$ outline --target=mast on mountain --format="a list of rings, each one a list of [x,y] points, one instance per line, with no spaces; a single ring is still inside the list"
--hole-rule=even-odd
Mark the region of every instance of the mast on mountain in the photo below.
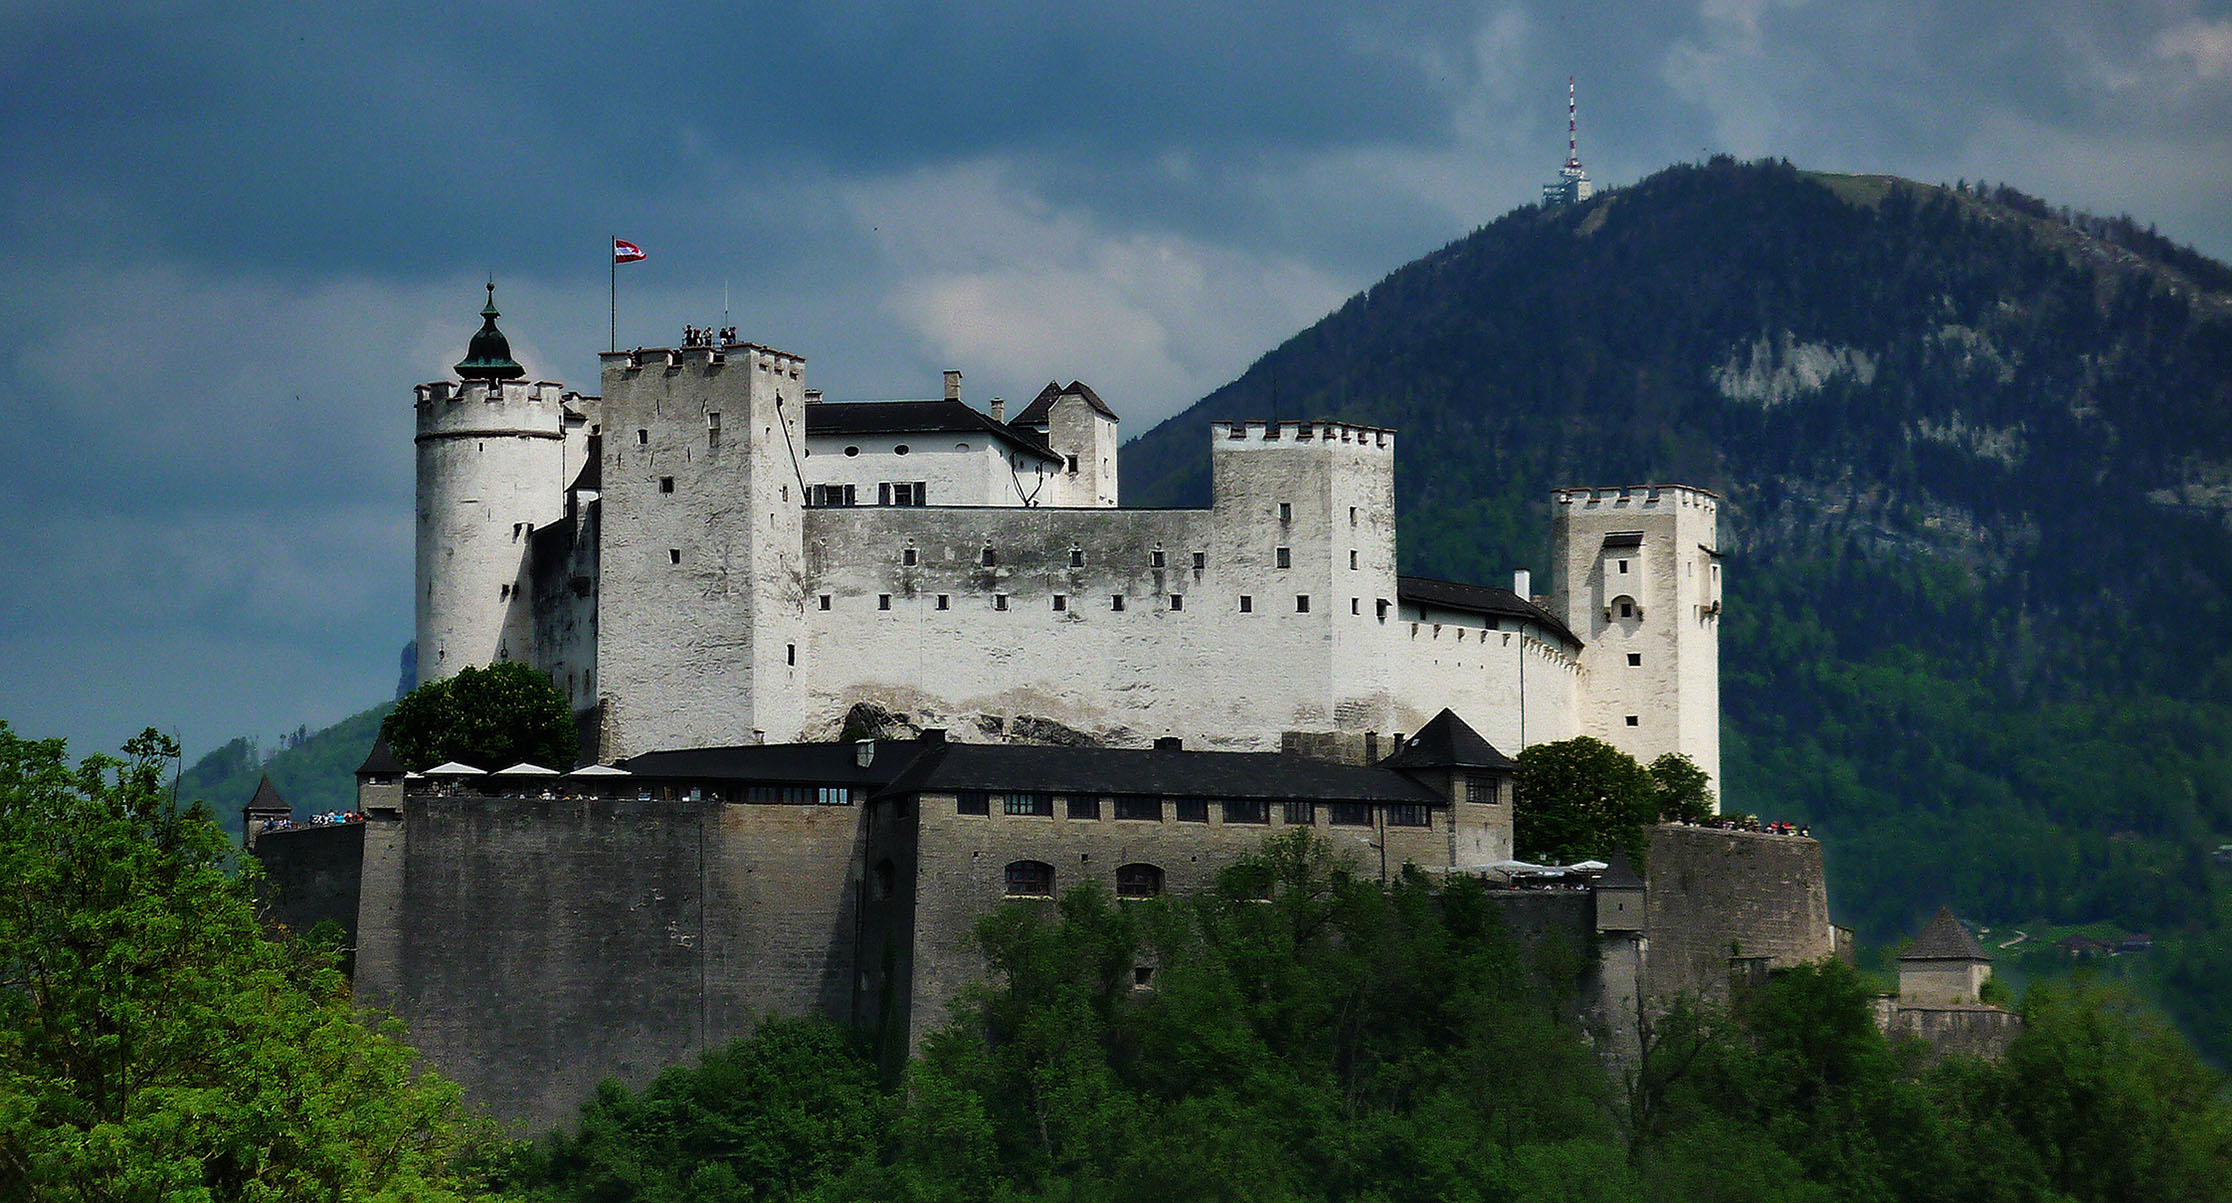
[[[1585,201],[1593,195],[1593,186],[1578,157],[1577,140],[1577,111],[1576,90],[1574,77],[1569,76],[1568,88],[1569,150],[1567,158],[1556,181],[1544,185],[1542,189],[1544,206],[1554,206]]]

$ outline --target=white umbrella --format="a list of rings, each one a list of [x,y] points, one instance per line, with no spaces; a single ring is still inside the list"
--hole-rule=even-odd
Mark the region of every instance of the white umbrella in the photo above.
[[[460,762],[450,761],[426,770],[426,776],[455,776],[486,775],[486,771]]]
[[[549,776],[553,777],[561,775],[555,770],[524,761],[520,763],[498,771],[495,775],[504,776]]]
[[[623,777],[632,775],[625,770],[612,766],[593,763],[574,770],[565,775],[576,777]]]

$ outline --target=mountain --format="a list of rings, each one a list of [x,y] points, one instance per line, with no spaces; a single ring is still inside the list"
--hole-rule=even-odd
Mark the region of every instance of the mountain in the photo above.
[[[1331,417],[1395,427],[1403,571],[1500,584],[1516,566],[1547,570],[1548,492],[1558,485],[1681,481],[1725,496],[1724,808],[1808,821],[1823,836],[1838,917],[1877,943],[1908,936],[1941,904],[1988,925],[2039,934],[2078,926],[2154,936],[2145,973],[2217,1058],[2232,1057],[2232,872],[2210,853],[2232,839],[2232,372],[2232,270],[2124,219],[2076,215],[2004,186],[1937,186],[1720,159],[1671,169],[1572,207],[1521,209],[1390,275],[1257,361],[1241,377],[1125,447],[1122,489],[1128,504],[1202,504],[1208,498],[1204,423],[1212,417]]]
[[[270,775],[277,790],[299,817],[327,811],[356,809],[355,771],[367,755],[383,720],[394,704],[383,703],[315,733],[304,729],[282,738],[282,748],[267,760],[251,739],[237,738],[200,758],[181,774],[178,784],[179,799],[205,803],[226,832],[239,836],[242,823],[241,807],[251,799],[263,775]]]

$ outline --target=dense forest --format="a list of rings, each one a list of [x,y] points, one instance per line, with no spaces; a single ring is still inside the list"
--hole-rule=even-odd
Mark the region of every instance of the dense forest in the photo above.
[[[2002,185],[1930,186],[1721,160],[1670,169],[1575,207],[1521,209],[1392,274],[1264,357],[1232,383],[1125,448],[1126,504],[1203,504],[1207,498],[1206,420],[1233,416],[1334,417],[1395,427],[1403,571],[1498,584],[1524,566],[1545,583],[1551,488],[1678,480],[1722,493],[1728,604],[1723,632],[1724,806],[1807,821],[1824,842],[1835,916],[1880,946],[1908,936],[1941,903],[1987,926],[2025,969],[2057,972],[2057,936],[2152,937],[2141,967],[2115,967],[2153,986],[2218,1060],[2232,1058],[2232,877],[2217,849],[2232,836],[2232,444],[2232,271],[2124,220],[2073,215]]]

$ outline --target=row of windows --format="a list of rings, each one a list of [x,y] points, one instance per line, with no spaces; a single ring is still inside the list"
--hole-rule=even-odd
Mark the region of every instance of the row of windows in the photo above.
[[[1070,611],[1070,595],[1057,593],[1050,596],[1051,611],[1065,613]],[[1312,612],[1312,595],[1298,594],[1295,599],[1294,613],[1307,614]],[[991,596],[991,608],[996,611],[1010,610],[1011,594],[996,593]],[[1164,594],[1169,611],[1185,610],[1185,595],[1177,593]],[[1112,593],[1109,597],[1110,612],[1125,612],[1127,608],[1127,595]],[[1238,613],[1255,613],[1254,595],[1244,594],[1237,598]],[[951,594],[939,593],[933,597],[934,609],[942,611],[951,610]],[[893,594],[877,594],[877,608],[880,612],[893,610]],[[819,594],[816,600],[818,611],[833,610],[833,594]],[[1384,598],[1377,602],[1377,616],[1384,621],[1390,605]],[[1352,598],[1351,614],[1360,614],[1360,598]],[[678,562],[679,552],[670,552],[673,562]]]
[[[1115,820],[1162,822],[1167,808],[1178,823],[1208,823],[1212,804],[1220,809],[1223,823],[1230,825],[1268,825],[1272,820],[1272,804],[1267,800],[1188,797],[1167,798],[1151,795],[1113,795],[1108,811]],[[981,816],[990,814],[996,802],[1002,815],[1053,817],[1057,808],[1056,795],[1032,792],[959,791],[956,795],[956,814]],[[1323,803],[1328,825],[1370,827],[1373,823],[1374,803],[1345,801]],[[1392,803],[1384,805],[1385,825],[1399,827],[1431,827],[1431,807],[1422,803]],[[1069,819],[1101,819],[1101,797],[1090,795],[1061,796],[1061,808]],[[1279,804],[1279,821],[1291,825],[1314,825],[1319,804],[1308,801],[1286,801]],[[1489,801],[1493,801],[1493,784],[1488,785]]]
[[[1004,873],[1004,892],[1007,897],[1028,898],[1052,898],[1056,892],[1054,868],[1046,862],[1025,860],[1008,863]],[[1146,898],[1158,896],[1163,892],[1165,874],[1159,867],[1148,863],[1130,863],[1119,866],[1116,872],[1116,893],[1119,898]]]
[[[919,507],[927,505],[927,483],[921,481],[879,482],[876,505],[891,507]],[[858,486],[851,484],[815,484],[807,487],[806,504],[809,508],[835,508],[858,506]],[[662,478],[662,492],[671,492],[671,478]]]
[[[762,785],[752,785],[741,790],[741,801],[753,803],[777,803],[833,805],[849,805],[852,801],[850,787]]]

